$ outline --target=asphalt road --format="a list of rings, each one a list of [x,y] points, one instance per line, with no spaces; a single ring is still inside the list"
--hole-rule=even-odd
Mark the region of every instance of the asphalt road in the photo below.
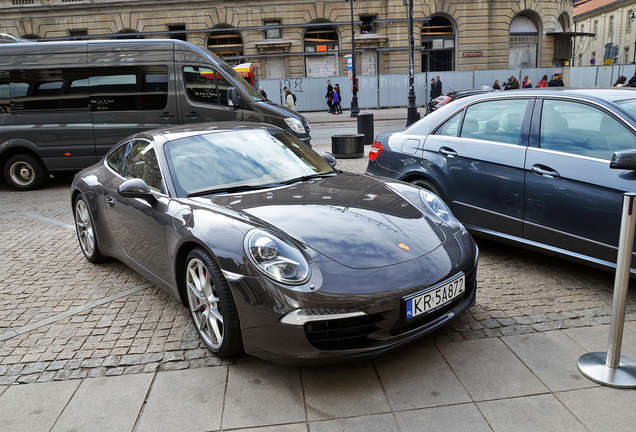
[[[52,179],[43,189],[29,192],[14,192],[3,183],[0,188],[0,385],[119,375],[258,361],[246,355],[223,362],[202,347],[185,308],[129,268],[114,260],[95,265],[84,259],[75,236],[69,190],[71,178]],[[429,337],[436,342],[479,339],[605,324],[610,321],[613,281],[611,273],[499,244],[478,240],[480,251],[477,304],[457,320]],[[349,122],[325,122],[312,123],[313,144],[317,150],[329,150],[329,137],[335,133],[353,133],[356,125]],[[338,168],[363,173],[367,158],[338,160]],[[402,120],[377,121],[375,132],[402,128]],[[629,294],[627,320],[636,320],[636,292],[632,286]]]

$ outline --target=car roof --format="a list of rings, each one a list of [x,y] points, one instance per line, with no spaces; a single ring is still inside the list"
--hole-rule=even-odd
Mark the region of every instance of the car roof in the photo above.
[[[219,122],[199,123],[155,129],[138,133],[125,139],[125,141],[132,139],[146,139],[151,140],[158,144],[163,144],[170,141],[187,137],[202,135],[236,131],[264,129],[276,129],[282,131],[282,129],[270,124],[265,123],[247,122]]]

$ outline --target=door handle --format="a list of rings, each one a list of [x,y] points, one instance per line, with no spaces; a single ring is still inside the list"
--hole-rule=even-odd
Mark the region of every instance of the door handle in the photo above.
[[[199,117],[199,114],[193,111],[193,112],[190,113],[185,116],[189,117],[193,119]]]
[[[532,166],[531,170],[536,174],[546,177],[551,178],[559,178],[560,174],[556,171],[546,166],[538,164]]]
[[[113,207],[115,203],[114,199],[112,197],[108,196],[106,196],[106,200],[107,204],[109,207]]]
[[[441,154],[445,156],[451,157],[455,157],[458,156],[458,153],[454,150],[450,148],[446,147],[442,147],[437,151]]]
[[[168,113],[170,112],[164,112],[163,114],[162,112],[162,117],[165,119],[171,118],[176,116],[173,114]]]

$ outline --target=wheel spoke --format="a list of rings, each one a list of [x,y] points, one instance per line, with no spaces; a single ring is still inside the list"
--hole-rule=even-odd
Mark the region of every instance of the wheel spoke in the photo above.
[[[208,314],[208,324],[212,333],[214,333],[214,337],[218,345],[222,344],[223,340],[223,336],[222,331],[219,325],[219,323],[212,314]]]

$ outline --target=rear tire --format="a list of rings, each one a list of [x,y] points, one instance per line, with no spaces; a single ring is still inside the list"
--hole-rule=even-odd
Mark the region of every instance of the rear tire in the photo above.
[[[13,189],[24,191],[37,189],[44,184],[48,177],[48,171],[39,159],[26,154],[19,154],[9,158],[4,167],[4,175],[7,182]]]
[[[202,342],[212,353],[221,358],[233,357],[242,352],[243,346],[239,319],[236,306],[228,284],[214,258],[205,250],[201,248],[195,248],[187,255],[184,275],[188,304],[193,322]]]

